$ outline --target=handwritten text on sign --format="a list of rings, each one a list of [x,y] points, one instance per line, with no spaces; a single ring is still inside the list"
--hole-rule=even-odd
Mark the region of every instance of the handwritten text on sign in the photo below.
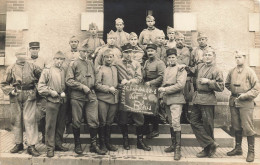
[[[143,85],[127,85],[123,87],[122,92],[121,98],[121,102],[124,106],[124,110],[130,111],[138,113],[148,114],[152,115],[157,113],[157,101],[158,103],[157,94],[157,89],[155,88]]]

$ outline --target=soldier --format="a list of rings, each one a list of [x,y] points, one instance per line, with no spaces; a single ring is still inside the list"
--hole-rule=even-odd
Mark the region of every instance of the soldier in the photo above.
[[[174,28],[173,28],[169,26],[167,28],[167,36],[169,40],[167,40],[165,45],[166,47],[166,49],[175,48],[176,46],[175,36],[175,32]]]
[[[97,134],[99,125],[98,114],[98,103],[96,95],[94,90],[95,80],[95,76],[94,67],[92,62],[86,59],[87,57],[87,51],[88,51],[86,47],[80,47],[79,50],[80,56],[75,61],[71,62],[66,75],[66,84],[70,89],[70,100],[72,108],[72,127],[74,136],[75,144],[75,153],[79,154],[83,153],[80,140],[80,127],[81,123],[82,115],[86,118],[88,123],[91,141],[90,152],[95,152],[103,155],[106,153],[98,148],[97,143]]]
[[[146,18],[146,23],[148,27],[149,28],[145,29],[140,33],[139,40],[140,47],[144,50],[145,50],[146,45],[149,43],[154,43],[155,41],[155,39],[160,30],[154,26],[155,24],[155,18],[153,16],[149,15]]]
[[[132,55],[132,46],[129,44],[127,44],[121,47],[123,52],[123,58],[116,61],[115,62],[118,72],[118,78],[120,83],[118,87],[122,89],[124,85],[129,84],[139,84],[142,80],[141,66],[138,62],[131,59]],[[150,151],[152,149],[146,145],[143,141],[143,130],[144,118],[143,114],[137,113],[128,112],[123,110],[122,104],[120,104],[119,107],[119,125],[121,129],[123,136],[123,145],[124,149],[129,150],[130,148],[128,138],[128,125],[127,127],[128,120],[128,116],[132,116],[131,117],[134,121],[136,125],[137,141],[137,147],[138,149],[142,149],[146,151]]]
[[[109,48],[112,49],[114,56],[115,60],[120,59],[121,59],[122,55],[121,50],[115,45],[116,43],[116,38],[117,40],[116,34],[115,32],[111,30],[107,35],[107,44],[103,46],[98,50],[97,55],[95,61],[95,67],[98,67],[99,65],[103,65],[103,54],[105,50]]]
[[[182,107],[185,102],[184,96],[183,94],[183,90],[185,86],[187,76],[187,72],[185,70],[181,70],[178,65],[177,60],[177,52],[175,48],[172,48],[167,50],[167,68],[166,68],[164,73],[162,86],[158,90],[161,94],[163,98],[163,102],[166,106],[166,110],[170,125],[170,129],[171,135],[172,145],[164,150],[166,152],[174,152],[174,160],[180,160],[181,156],[181,130],[180,119],[182,111]]]
[[[242,133],[247,136],[248,146],[248,151],[246,161],[249,162],[253,162],[255,157],[254,153],[255,137],[254,137],[256,133],[254,127],[253,117],[254,105],[254,98],[256,98],[259,93],[258,79],[254,71],[249,67],[245,65],[246,59],[246,54],[242,52],[236,51],[235,54],[235,58],[237,66],[229,71],[226,81],[225,85],[227,89],[231,91],[231,94],[229,102],[231,114],[231,124],[235,132],[235,138],[236,144],[235,148],[231,151],[226,154],[229,156],[242,155],[243,153],[241,145],[242,141]]]
[[[65,71],[62,67],[62,63],[64,62],[65,58],[64,54],[59,50],[53,57],[54,63],[51,67],[44,69],[41,75],[38,85],[38,91],[40,95],[47,98],[46,113],[46,141],[45,141],[47,148],[47,157],[54,157],[54,150],[65,151],[69,149],[62,146],[62,138],[64,133],[65,127],[66,107],[65,100],[64,100],[66,96],[65,91]]]
[[[196,137],[201,147],[203,147],[203,150],[195,156],[200,157],[211,157],[215,154],[216,150],[219,145],[215,142],[214,137],[214,109],[217,102],[215,92],[222,92],[224,89],[224,83],[222,71],[216,67],[215,59],[216,57],[214,49],[208,49],[203,55],[203,59],[204,63],[202,63],[194,67],[190,71],[190,67],[187,67],[188,72],[194,73],[197,77],[197,91],[194,92],[193,100],[193,108],[191,112],[190,120],[191,126]]]
[[[166,65],[166,49],[164,45],[166,44],[164,44],[165,42],[165,35],[163,31],[161,30],[160,30],[155,39],[155,42],[157,46],[157,55],[158,59],[162,60]]]
[[[42,69],[47,66],[47,63],[45,59],[40,56],[39,57],[40,46],[40,42],[30,42],[29,45],[30,57],[31,57],[28,61],[35,64],[41,68]]]
[[[34,64],[27,61],[27,56],[25,48],[21,48],[15,53],[17,60],[15,64],[11,65],[7,68],[5,77],[2,83],[1,82],[1,87],[4,93],[10,97],[11,108],[12,114],[15,114],[15,116],[12,116],[12,122],[15,139],[15,146],[11,149],[10,153],[17,153],[24,149],[23,142],[23,123],[24,125],[28,148],[27,149],[28,154],[34,156],[38,156],[41,154],[36,150],[35,146],[38,142],[38,128],[36,118],[36,108],[37,110],[36,101],[36,89],[35,85],[38,81],[41,73],[41,68]]]
[[[146,48],[146,49],[148,56],[148,60],[145,62],[144,67],[144,73],[143,78],[144,76],[144,81],[145,85],[155,87],[157,88],[162,85],[161,84],[163,79],[163,74],[166,67],[163,61],[157,58],[156,56],[156,52],[157,46],[154,44],[148,44]],[[149,139],[159,136],[159,117],[157,113],[155,116],[148,115],[144,115],[145,118],[144,125],[148,132],[147,138]],[[150,133],[149,127],[149,123],[152,123],[153,129]]]
[[[138,62],[142,65],[144,64],[144,54],[145,54],[141,47],[138,44],[138,37],[136,33],[135,32],[131,32],[129,36],[129,42],[132,46],[133,48],[133,52],[132,50],[133,55],[132,59]]]
[[[95,57],[95,53],[94,53],[96,49],[97,48],[106,44],[104,43],[103,39],[98,38],[98,33],[97,35],[98,30],[98,26],[94,23],[91,23],[89,26],[89,30],[90,34],[89,38],[85,39],[82,43],[82,46],[85,46],[89,48],[89,52],[91,55],[91,59],[94,59]]]
[[[70,39],[69,43],[70,47],[70,50],[65,53],[66,57],[66,60],[63,65],[66,64],[68,65],[70,62],[75,60],[78,59],[78,58],[80,54],[78,50],[79,40],[76,36],[72,36]]]
[[[123,30],[124,26],[124,22],[121,18],[117,18],[115,21],[115,25],[117,30],[116,29],[116,33],[115,31],[117,39],[116,42],[116,46],[120,47],[119,48],[124,45],[128,43],[129,43],[129,33],[128,33]]]
[[[116,151],[118,150],[114,145],[110,144],[111,126],[114,120],[115,115],[117,110],[118,102],[118,89],[117,91],[118,82],[117,69],[114,65],[113,63],[114,57],[113,53],[111,49],[107,49],[104,53],[104,65],[100,66],[98,69],[96,77],[96,86],[98,102],[99,120],[100,121],[99,132],[100,149],[107,151],[107,150],[112,151]]]

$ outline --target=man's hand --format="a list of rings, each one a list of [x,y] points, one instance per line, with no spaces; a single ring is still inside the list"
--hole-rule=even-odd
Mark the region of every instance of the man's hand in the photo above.
[[[67,95],[63,92],[59,95],[63,98],[67,97],[65,96]]]
[[[246,98],[246,94],[242,93],[244,94],[242,94],[236,99],[241,100],[245,100]]]
[[[207,84],[210,80],[206,78],[200,78],[199,80],[200,84],[203,84],[201,85],[206,84]]]
[[[58,97],[60,95],[55,91],[51,91],[50,94],[52,97]]]
[[[10,94],[15,96],[19,94],[14,90],[12,90],[11,92],[12,93]]]
[[[186,67],[186,65],[184,64],[180,64],[178,65],[179,67],[179,71],[183,71]]]
[[[130,82],[128,83],[135,84],[136,84],[136,79],[132,79],[128,81]]]
[[[87,94],[91,91],[90,90],[87,86],[84,85],[82,88],[83,92],[86,94]]]
[[[117,89],[113,88],[115,87],[110,87],[109,90],[109,92],[113,94],[114,96],[117,92]]]
[[[146,82],[145,84],[146,86],[150,86],[150,82]]]
[[[121,81],[122,86],[123,85],[128,84],[130,82],[128,80],[124,79]]]
[[[157,89],[159,90],[157,91],[162,92],[166,92],[165,88],[163,87],[161,87]]]

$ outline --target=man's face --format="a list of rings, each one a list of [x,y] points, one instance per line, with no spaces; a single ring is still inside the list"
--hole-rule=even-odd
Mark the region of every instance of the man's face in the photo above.
[[[111,65],[114,60],[114,56],[111,52],[110,54],[104,56],[104,59],[105,65]]]
[[[181,46],[179,47],[184,46],[184,38],[177,38],[176,41],[176,46],[178,47]]]
[[[137,37],[132,37],[129,41],[132,46],[136,46],[138,42],[138,41]]]
[[[71,39],[69,43],[72,49],[77,49],[79,42],[78,40],[74,39],[72,39],[72,41]]]
[[[97,29],[95,28],[90,28],[89,33],[90,31],[91,35],[96,35],[97,33]]]
[[[167,64],[170,65],[176,65],[177,61],[177,56],[173,54],[174,55],[169,55],[167,58]]]
[[[30,49],[31,57],[33,56],[34,57],[38,57],[38,54],[40,50],[40,48],[30,48],[29,51]]]
[[[154,58],[156,53],[156,50],[149,48],[148,47],[147,52],[148,58]]]
[[[121,23],[116,23],[116,27],[117,31],[121,32],[123,30],[124,26],[124,24],[120,22]]]
[[[59,68],[61,67],[65,59],[63,58],[54,58],[54,65]]]
[[[88,56],[88,51],[86,50],[80,50],[79,53],[80,53],[80,57],[85,60]]]
[[[213,52],[207,52],[203,54],[203,61],[207,64],[211,64],[213,62],[214,58]]]
[[[132,51],[133,50],[127,50],[129,51],[124,51],[123,54],[123,58],[127,60],[130,60],[131,59]]]
[[[156,43],[160,45],[163,45],[165,40],[165,37],[163,36],[158,36],[160,37],[156,37]]]
[[[169,40],[174,40],[175,36],[175,33],[173,32],[169,32],[168,35]]]
[[[200,38],[196,41],[198,42],[200,47],[204,47],[207,46],[207,38],[203,37],[204,38]]]
[[[108,37],[107,40],[107,44],[113,46],[111,45],[115,45],[116,39],[115,37]]]
[[[150,19],[148,19],[147,18],[146,23],[149,28],[151,28],[155,25],[155,21]]]
[[[245,57],[241,55],[236,55],[235,58],[237,65],[240,66],[244,64],[245,62]]]

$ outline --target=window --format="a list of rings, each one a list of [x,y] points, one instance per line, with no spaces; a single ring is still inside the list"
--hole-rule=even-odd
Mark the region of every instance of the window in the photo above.
[[[4,56],[5,46],[6,26],[6,0],[0,0],[0,57],[3,56]]]

